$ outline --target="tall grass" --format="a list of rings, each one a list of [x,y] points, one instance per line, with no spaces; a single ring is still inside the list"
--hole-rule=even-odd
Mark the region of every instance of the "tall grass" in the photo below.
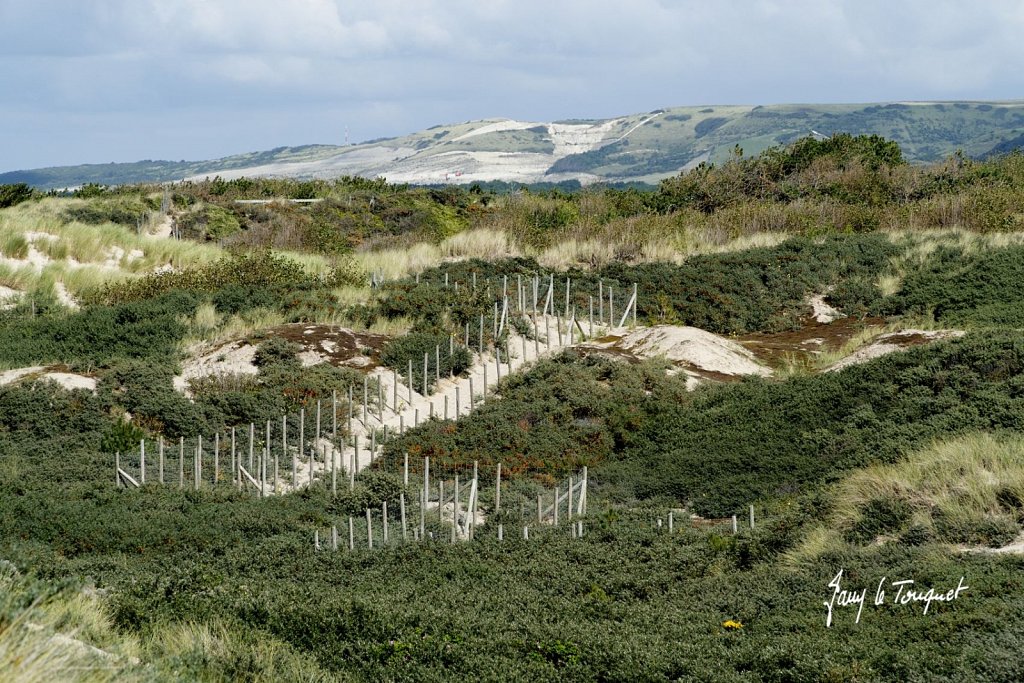
[[[804,543],[794,551],[791,559],[801,561],[850,542],[851,534],[863,543],[875,537],[899,538],[913,545],[927,540],[974,545],[1003,545],[1020,532],[1020,516],[1024,509],[1024,437],[1016,434],[979,432],[939,441],[910,455],[903,461],[895,464],[874,466],[857,471],[835,486],[830,496],[833,511],[827,523],[810,533]],[[882,527],[887,509],[898,522]]]
[[[18,683],[133,681],[144,680],[137,666],[139,650],[137,641],[116,632],[97,597],[73,592],[54,592],[47,587],[21,577],[9,566],[0,566],[0,679]]]

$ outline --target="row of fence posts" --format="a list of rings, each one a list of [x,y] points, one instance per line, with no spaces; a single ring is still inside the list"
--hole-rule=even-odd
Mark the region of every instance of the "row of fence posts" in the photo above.
[[[349,550],[386,545],[395,541],[391,533],[391,525],[397,521],[401,541],[447,540],[451,543],[474,540],[485,516],[479,504],[480,487],[478,462],[474,462],[472,478],[462,481],[456,473],[453,480],[438,477],[432,484],[429,457],[423,459],[422,486],[417,492],[418,519],[411,516],[406,491],[410,491],[409,457],[405,455],[401,473],[405,489],[399,495],[398,520],[393,519],[394,511],[389,512],[387,500],[378,509],[365,508],[364,520],[351,515],[347,519],[347,546]],[[536,502],[536,518],[522,524],[521,532],[523,539],[530,539],[530,528],[546,527],[557,528],[568,524],[573,538],[581,538],[584,533],[583,519],[587,513],[588,470],[584,466],[579,473],[569,477],[566,487],[556,486],[550,494],[538,494]],[[320,528],[313,531],[313,548],[336,550],[345,546],[344,535],[340,544],[338,526],[334,525],[321,539]],[[495,470],[493,506],[488,514],[500,515],[502,511],[502,464],[498,463]],[[505,537],[504,523],[500,522],[494,526],[497,539],[502,542]],[[438,537],[428,526],[429,521],[440,532]],[[519,500],[521,512],[525,509],[524,501]],[[375,522],[380,531],[378,535],[374,533]]]
[[[701,520],[705,526],[710,525],[718,526],[731,523],[731,530],[733,535],[738,534],[739,528],[739,519],[737,515],[732,515],[731,518],[727,518],[706,520]],[[675,526],[675,510],[669,510],[667,514],[667,529],[670,534],[674,532]],[[754,505],[748,505],[748,522],[750,531],[755,528],[755,510]],[[656,521],[656,526],[660,529],[666,526],[663,522],[663,518],[659,517]]]
[[[271,420],[266,423],[266,437],[260,449],[256,450],[255,424],[250,424],[248,431],[248,460],[245,464],[241,455],[236,456],[237,427],[230,429],[230,459],[233,485],[243,488],[248,484],[262,496],[267,494],[268,485],[273,493],[279,491],[281,457],[292,456],[291,485],[296,487],[303,483],[298,480],[298,459],[309,459],[309,484],[315,475],[317,451],[321,450],[323,475],[327,474],[326,456],[330,450],[332,483],[338,476],[337,450],[344,444],[338,440],[338,398],[336,390],[331,397],[331,432],[329,444],[321,444],[321,400],[316,404],[316,428],[313,447],[307,449],[305,434],[305,409],[294,416],[282,416],[280,453],[274,454]],[[547,277],[547,292],[541,297],[543,278],[538,275],[525,278],[517,274],[512,309],[524,314],[532,313],[535,358],[540,356],[538,315],[544,316],[547,350],[551,349],[552,336],[549,315],[555,315],[559,342],[562,346],[562,319],[556,311],[556,285],[553,273]],[[387,398],[381,381],[377,381],[376,397],[371,394],[369,377],[364,375],[360,422],[372,464],[377,451],[379,431],[381,444],[391,436],[404,436],[406,427],[399,395],[399,371],[393,370],[392,412],[399,416],[399,426],[389,434],[385,419]],[[494,345],[496,380],[500,382],[502,358],[498,342],[507,325],[510,308],[508,275],[502,277],[501,309],[494,301]],[[341,463],[342,474],[353,478],[359,463],[360,445],[356,425],[354,389],[350,386],[348,393],[347,445],[353,449],[350,463]],[[120,453],[115,455],[116,484],[137,487],[147,482],[145,441],[141,441],[138,456],[138,479],[122,466]],[[197,436],[188,450],[192,460],[189,470],[193,487],[198,489],[202,485],[205,454],[202,436]],[[597,313],[599,324],[605,324],[605,293],[607,289],[608,325],[614,324],[614,289],[600,280],[598,284]],[[569,344],[573,344],[573,331],[576,327],[582,336],[587,336],[576,319],[572,296],[572,280],[565,278],[565,311]],[[212,446],[213,473],[209,478],[214,485],[221,481],[219,433],[214,435]],[[178,438],[178,486],[186,485],[186,459],[185,438]],[[632,295],[618,324],[623,326],[631,312],[634,325],[636,321],[637,286],[634,282]],[[162,438],[158,441],[158,482],[165,483],[165,444]],[[423,367],[423,397],[429,399],[430,353],[425,353]],[[406,379],[409,405],[413,404],[416,379],[411,359]],[[297,419],[297,453],[287,447],[290,417]],[[436,382],[441,377],[441,348],[435,347],[433,374]],[[484,318],[481,314],[478,341],[481,360],[484,354]],[[489,390],[486,362],[483,368],[481,399],[485,401]],[[454,412],[456,418],[462,411],[461,390],[456,386]],[[471,410],[478,397],[470,377],[468,404]],[[449,375],[455,348],[455,337],[452,333],[448,347]],[[594,298],[590,295],[590,337],[594,335]],[[375,397],[380,431],[371,425]],[[449,419],[451,406],[447,393],[444,398],[444,419]],[[511,354],[507,348],[505,356],[509,374],[513,370]],[[420,423],[420,410],[415,409],[412,422],[415,428]],[[470,348],[470,327],[465,326],[465,347]],[[434,401],[429,401],[429,417],[434,418]],[[522,354],[525,362],[527,341],[524,334]],[[476,291],[477,279],[474,271],[471,288]],[[445,273],[445,287],[451,286]]]

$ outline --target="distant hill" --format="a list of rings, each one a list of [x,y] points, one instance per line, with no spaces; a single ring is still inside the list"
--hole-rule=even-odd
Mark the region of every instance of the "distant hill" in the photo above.
[[[1009,151],[1024,144],[1024,102],[937,102],[834,105],[707,106],[680,107],[600,120],[577,120],[546,123],[496,119],[437,126],[409,135],[345,146],[314,145],[276,149],[200,162],[146,161],[33,169],[0,174],[0,183],[24,182],[43,189],[74,187],[89,182],[107,184],[172,181],[218,175],[226,179],[244,176],[335,177],[343,175],[382,176],[393,182],[425,184],[501,181],[531,183],[576,180],[580,182],[654,182],[706,161],[722,161],[739,145],[747,155],[811,134],[830,135],[836,132],[882,135],[899,143],[908,159],[919,163],[937,161],[959,150],[976,158]]]

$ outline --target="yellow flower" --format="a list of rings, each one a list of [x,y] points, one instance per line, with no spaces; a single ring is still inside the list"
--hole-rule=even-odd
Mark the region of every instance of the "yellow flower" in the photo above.
[[[723,628],[734,630],[741,629],[743,626],[741,622],[730,619],[722,623]]]

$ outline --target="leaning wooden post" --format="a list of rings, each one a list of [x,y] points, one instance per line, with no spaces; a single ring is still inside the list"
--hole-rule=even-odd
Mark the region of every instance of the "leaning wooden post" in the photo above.
[[[632,317],[633,327],[635,328],[637,324],[637,316],[638,298],[637,283],[634,283],[633,288],[633,300]]]
[[[144,485],[146,476],[145,455],[145,439],[140,440],[140,484]]]
[[[477,516],[477,509],[478,483],[478,461],[474,460],[473,477],[470,491],[469,506],[470,523],[469,525],[468,538],[473,539]]]

